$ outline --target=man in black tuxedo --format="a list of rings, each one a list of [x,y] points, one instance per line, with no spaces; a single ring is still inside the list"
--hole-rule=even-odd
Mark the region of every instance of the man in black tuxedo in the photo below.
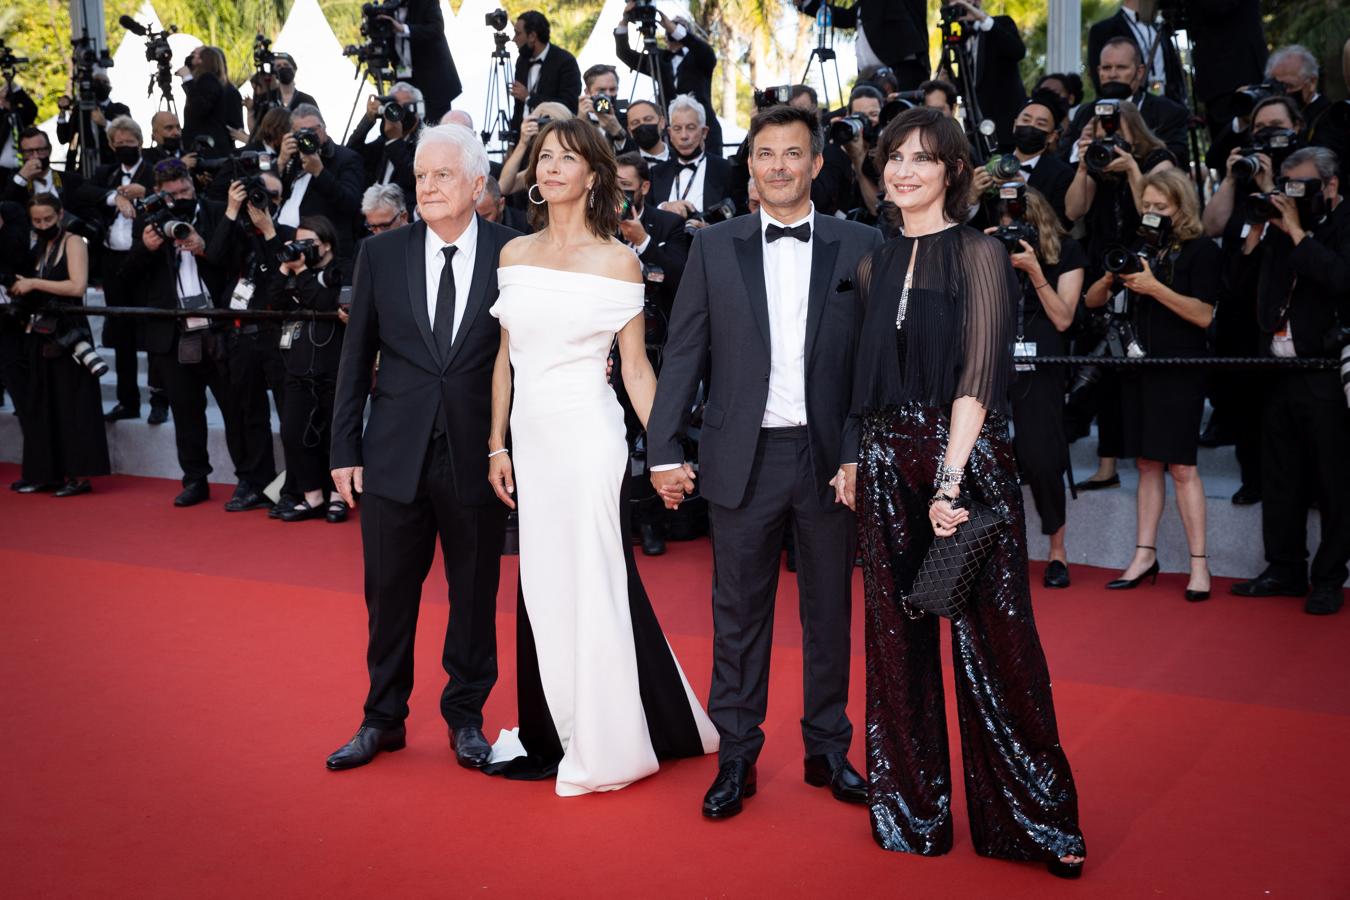
[[[1046,197],[1066,228],[1073,226],[1065,214],[1065,197],[1074,177],[1074,170],[1056,154],[1058,135],[1057,124],[1066,114],[1066,103],[1051,91],[1043,90],[1034,93],[1025,103],[1013,122],[1012,135],[1013,153],[1020,163],[1020,179]]]
[[[1186,107],[1166,97],[1147,92],[1147,70],[1138,46],[1131,38],[1118,37],[1109,39],[1101,49],[1096,68],[1097,77],[1100,82],[1099,97],[1115,99],[1131,99],[1138,108],[1145,123],[1175,157],[1179,167],[1185,168],[1189,160],[1188,123],[1189,115]],[[1072,119],[1066,136],[1067,144],[1062,143],[1060,152],[1067,162],[1077,165],[1077,142],[1084,128],[1094,116],[1094,104],[1084,102]]]
[[[655,11],[666,38],[666,47],[656,49],[654,61],[651,52],[634,50],[630,44],[629,21],[635,21],[634,10],[638,4],[629,0],[620,23],[614,30],[616,53],[619,59],[633,70],[651,76],[654,72],[659,76],[663,97],[668,101],[681,94],[690,94],[703,105],[709,129],[707,145],[711,154],[723,156],[723,141],[721,128],[711,103],[713,75],[718,61],[715,50],[682,19],[671,20],[660,10]]]
[[[627,129],[643,158],[650,166],[655,166],[670,159],[672,152],[666,139],[666,125],[665,112],[653,100],[634,100],[629,107],[627,114]]]
[[[1147,90],[1150,85],[1161,82],[1166,97],[1180,104],[1186,101],[1185,85],[1181,64],[1166,27],[1160,29],[1156,21],[1144,21],[1139,14],[1139,0],[1122,0],[1120,9],[1113,15],[1091,25],[1088,36],[1087,59],[1091,61],[1099,59],[1102,50],[1108,42],[1116,38],[1126,38],[1140,48],[1142,58],[1147,57],[1141,89]],[[1091,70],[1092,79],[1099,94],[1104,80],[1098,70]]]
[[[617,157],[617,171],[620,188],[633,198],[630,215],[620,221],[621,236],[637,253],[644,266],[661,268],[664,276],[661,298],[664,314],[670,315],[688,256],[690,238],[681,217],[646,203],[651,189],[650,167],[637,152],[631,152]]]
[[[393,120],[383,114],[385,103],[373,94],[368,100],[365,113],[348,138],[346,145],[363,159],[364,186],[391,183],[398,184],[406,196],[414,196],[413,163],[418,131],[422,124],[421,113],[424,107],[424,95],[419,89],[407,82],[397,82],[390,89],[388,94],[401,108],[401,117]],[[369,131],[379,123],[379,134],[374,140],[368,140]]]
[[[394,23],[396,47],[399,58],[398,74],[423,92],[425,99],[424,120],[435,122],[450,108],[452,103],[462,92],[462,84],[446,40],[445,25],[438,0],[405,0],[392,17],[384,17]]]
[[[106,164],[112,161],[112,152],[106,132],[107,125],[117,118],[131,114],[127,105],[110,100],[111,84],[107,73],[99,71],[94,74],[92,81],[95,100],[93,109],[89,112],[92,134],[80,136],[79,117],[71,114],[76,104],[68,95],[57,98],[58,112],[56,127],[57,141],[69,146],[79,137],[81,141],[69,150],[66,162],[66,171],[82,171],[89,138],[97,138],[98,150],[95,158],[98,165]]]
[[[36,127],[31,126],[19,132],[18,143],[19,164],[16,169],[0,170],[0,199],[18,203],[26,208],[29,200],[38,193],[51,193],[57,195],[68,210],[78,206],[77,199],[83,180],[77,168],[62,172],[56,171],[51,164],[52,145],[46,133]]]
[[[294,228],[302,217],[314,215],[324,216],[336,227],[338,235],[337,257],[350,260],[353,256],[355,228],[364,187],[361,157],[354,151],[333,142],[326,131],[325,123],[317,107],[302,105],[291,114],[291,131],[283,138],[275,168],[281,173],[284,195],[277,222]],[[295,135],[301,131],[314,131],[319,143],[316,153],[302,152]]]
[[[421,594],[439,534],[449,587],[450,613],[441,661],[450,679],[441,697],[441,708],[459,764],[481,768],[492,751],[482,732],[482,707],[497,676],[495,612],[506,508],[496,500],[487,480],[492,372],[503,335],[488,310],[497,298],[497,265],[500,249],[518,233],[478,218],[474,210],[489,169],[480,137],[460,125],[425,128],[416,153],[417,201],[422,221],[363,240],[355,271],[352,303],[337,380],[331,456],[335,486],[350,507],[361,497],[366,599],[370,626],[367,659],[370,683],[362,724],[355,736],[326,760],[330,770],[366,765],[380,751],[402,749],[414,668],[413,644]],[[370,396],[377,353],[380,360],[377,393]],[[371,414],[363,433],[362,423],[369,396]]]
[[[511,92],[516,102],[511,122],[512,129],[519,130],[527,109],[532,109],[545,101],[555,101],[564,104],[574,115],[578,110],[578,100],[582,91],[581,73],[576,58],[566,50],[550,43],[551,32],[548,20],[541,12],[530,10],[520,15],[515,21],[514,41],[519,51]]]
[[[893,71],[899,91],[914,90],[930,76],[928,39],[927,0],[860,0],[848,6],[830,5],[833,27],[857,30],[856,50],[858,70],[884,65]],[[802,14],[813,17],[817,15],[822,0],[794,0]]]
[[[963,18],[970,30],[966,45],[973,59],[975,92],[982,116],[995,124],[998,143],[1005,144],[1011,139],[1012,123],[1026,97],[1018,65],[1027,52],[1017,25],[1010,16],[992,16],[982,9],[983,0],[953,0],[954,4],[968,11]]]
[[[672,153],[671,159],[654,167],[651,174],[652,189],[649,195],[660,209],[674,213],[687,220],[730,196],[731,163],[723,157],[705,152],[708,130],[705,111],[696,98],[681,94],[669,104],[669,141]]]
[[[714,666],[708,711],[721,736],[719,775],[702,802],[705,817],[735,816],[756,787],[755,762],[763,744],[774,605],[784,534],[790,526],[795,535],[803,627],[805,773],[808,784],[830,786],[837,800],[866,803],[866,785],[846,759],[853,729],[847,717],[851,590],[856,523],[852,513],[834,500],[833,480],[841,464],[856,462],[857,430],[848,428],[855,348],[863,312],[853,282],[858,263],[882,242],[879,230],[814,212],[810,200],[811,179],[821,166],[822,138],[816,115],[783,104],[756,113],[748,135],[752,175],[761,197],[761,212],[702,229],[695,237],[677,299],[648,430],[648,457],[653,483],[668,507],[676,507],[695,484],[682,444],[699,382],[706,379],[708,395],[699,446],[699,484],[709,507],[714,553]]]
[[[33,126],[39,113],[35,102],[22,87],[0,80],[0,169],[17,169],[20,163],[19,157],[18,134]]]

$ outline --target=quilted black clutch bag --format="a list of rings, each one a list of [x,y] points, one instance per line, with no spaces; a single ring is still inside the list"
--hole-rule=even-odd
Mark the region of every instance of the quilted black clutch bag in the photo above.
[[[954,535],[942,539],[930,533],[931,542],[908,590],[899,591],[903,602],[916,610],[950,618],[959,618],[967,605],[972,588],[986,567],[996,543],[1006,525],[1005,520],[989,506],[960,497],[952,506],[969,510],[970,518],[958,526]]]

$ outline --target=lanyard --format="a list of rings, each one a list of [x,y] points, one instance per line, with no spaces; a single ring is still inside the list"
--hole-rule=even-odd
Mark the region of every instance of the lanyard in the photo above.
[[[693,184],[706,160],[706,154],[697,161],[695,168],[690,174],[690,178],[678,195],[677,199],[682,201],[686,199],[691,189]],[[686,170],[682,167],[677,173],[677,184],[680,177]]]

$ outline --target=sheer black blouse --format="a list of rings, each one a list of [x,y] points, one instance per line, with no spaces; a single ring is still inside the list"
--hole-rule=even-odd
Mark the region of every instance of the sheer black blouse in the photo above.
[[[1008,392],[1013,372],[1011,346],[1019,285],[1005,249],[997,240],[961,225],[915,239],[898,236],[861,261],[856,281],[865,310],[855,372],[852,414],[858,416],[893,405],[916,402],[945,409],[962,396],[975,397],[989,412],[1009,413]],[[917,242],[917,256],[902,329],[904,353],[897,354],[897,317],[909,259]]]

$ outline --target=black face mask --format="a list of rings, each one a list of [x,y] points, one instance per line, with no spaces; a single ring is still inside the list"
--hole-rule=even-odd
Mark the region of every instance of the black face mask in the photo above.
[[[1098,95],[1101,99],[1115,99],[1119,100],[1128,99],[1134,94],[1129,85],[1121,82],[1106,82],[1101,85]]]
[[[172,210],[175,216],[184,221],[190,221],[195,214],[197,206],[196,199],[175,199],[172,204]]]
[[[96,99],[101,102],[109,99],[111,92],[111,85],[99,82],[95,82],[93,88]]]
[[[283,67],[275,71],[276,78],[282,85],[289,86],[295,81],[295,71],[289,68]]]
[[[120,164],[125,167],[130,167],[135,165],[139,160],[141,156],[141,151],[139,147],[127,146],[121,146],[113,149],[115,157]]]
[[[161,149],[170,154],[178,153],[182,146],[181,137],[165,137],[160,143]]]
[[[648,123],[635,127],[632,132],[632,136],[641,149],[650,151],[661,142],[661,134],[658,125]]]
[[[33,229],[40,242],[44,243],[48,243],[56,239],[61,231],[60,223],[55,225],[41,229]]]
[[[1045,149],[1049,135],[1036,126],[1016,126],[1012,131],[1013,143],[1017,150],[1029,155],[1037,154]]]

